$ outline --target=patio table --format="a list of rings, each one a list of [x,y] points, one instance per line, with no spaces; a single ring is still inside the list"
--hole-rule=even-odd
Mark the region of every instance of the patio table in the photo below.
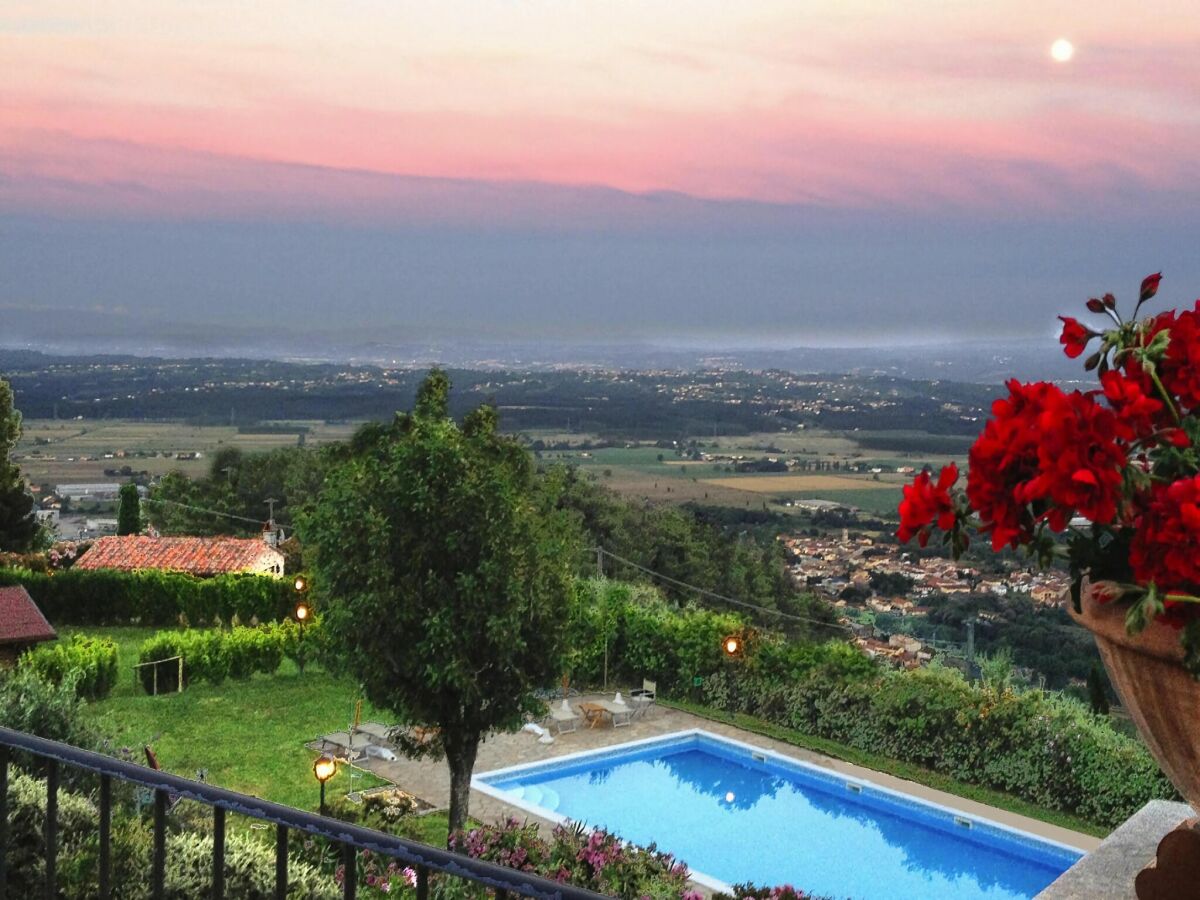
[[[577,705],[578,710],[582,713],[589,728],[594,728],[604,718],[606,711],[602,705],[594,702],[584,702]]]

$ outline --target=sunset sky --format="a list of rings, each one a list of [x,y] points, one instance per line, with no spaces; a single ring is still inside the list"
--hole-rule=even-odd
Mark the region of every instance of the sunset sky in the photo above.
[[[1192,0],[1123,1],[801,0],[525,0],[177,2],[118,0],[97,3],[9,0],[0,11],[0,312],[68,310],[180,323],[220,314],[234,327],[382,329],[391,334],[701,339],[850,340],[867,334],[976,334],[983,325],[1011,334],[1045,335],[1059,313],[1100,290],[1130,291],[1146,272],[1163,268],[1169,303],[1189,302],[1200,290],[1200,7]],[[1076,48],[1069,62],[1054,61],[1049,48],[1062,37]]]

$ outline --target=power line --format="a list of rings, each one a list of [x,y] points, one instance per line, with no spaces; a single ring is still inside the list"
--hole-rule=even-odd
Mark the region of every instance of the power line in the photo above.
[[[153,503],[163,505],[168,505],[195,512],[232,519],[240,521],[249,522],[261,526],[263,523],[261,519],[251,518],[225,512],[203,508],[168,500],[145,498],[140,502],[147,503]]]
[[[793,614],[755,604],[722,595],[659,573],[609,551],[602,547],[597,547],[596,552],[651,576],[681,588],[712,599],[781,618],[816,625],[821,627],[841,629],[849,633],[853,633],[852,629],[838,622],[829,622]]]

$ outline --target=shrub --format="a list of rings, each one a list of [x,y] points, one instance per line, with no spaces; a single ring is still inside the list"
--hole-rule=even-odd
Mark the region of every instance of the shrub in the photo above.
[[[47,794],[45,782],[14,768],[10,772],[8,792],[8,807],[6,856],[8,877],[9,896],[41,896],[44,889],[45,857],[44,832]],[[60,790],[58,797],[58,835],[60,886],[70,896],[81,896],[80,892],[69,891],[73,871],[81,867],[72,864],[72,860],[84,851],[85,845],[95,833],[98,811],[88,800],[70,791]]]
[[[57,572],[32,570],[24,568],[0,568],[0,585],[23,584],[48,620],[58,625],[116,625],[137,624],[153,626],[175,625],[183,619],[193,624],[212,624],[231,621],[235,615],[244,621],[275,621],[290,614],[294,598],[290,581],[259,575],[227,575],[210,578],[197,578],[186,574],[156,571],[127,572],[111,570],[84,570],[76,567]]]
[[[749,883],[732,885],[732,892],[728,894],[724,893],[713,894],[713,900],[823,900],[816,895],[808,894],[789,885],[784,885],[772,887],[762,887]]]
[[[46,813],[46,783],[14,768],[10,777],[7,852],[9,890],[12,895],[42,895],[45,860],[44,826]],[[96,832],[97,810],[91,801],[69,790],[60,790],[58,797],[58,878],[61,897],[94,897],[97,891],[98,840]],[[140,820],[119,814],[113,819],[112,846],[113,895],[128,900],[149,900],[152,834],[148,826]],[[164,896],[170,900],[189,900],[211,894],[213,840],[211,835],[190,831],[169,833]],[[226,896],[254,900],[269,900],[274,897],[274,849],[248,835],[229,833],[226,838]],[[292,859],[289,864],[289,897],[298,900],[335,900],[339,895],[332,882],[302,859]]]
[[[46,679],[33,669],[23,667],[15,670],[0,670],[0,722],[6,727],[63,742],[91,750],[98,744],[96,736],[87,724],[88,718],[75,686],[76,673],[68,672],[58,684]]]
[[[192,629],[160,632],[143,642],[138,662],[148,663],[182,656],[184,687],[195,680],[220,685],[228,678],[243,680],[256,673],[273,674],[281,664],[290,632],[286,625],[271,624],[257,627],[236,627],[229,629]],[[156,685],[159,693],[178,690],[178,663],[171,662],[156,666],[145,666],[138,671],[145,691],[152,693]],[[307,629],[315,630],[315,624]]]
[[[43,679],[57,684],[62,683],[68,674],[75,673],[74,686],[78,696],[91,700],[101,699],[110,693],[118,678],[118,647],[111,639],[82,635],[74,635],[69,638],[42,645],[20,657],[19,666],[33,670]]]
[[[608,680],[638,685],[643,677],[656,680],[664,693],[678,692],[690,684],[693,677],[713,671],[721,662],[721,637],[743,629],[743,621],[735,615],[692,607],[679,608],[669,605],[654,588],[607,580],[578,581],[575,632],[573,636],[572,678],[579,683],[599,684],[603,680],[607,647]]]
[[[582,826],[569,824],[556,826],[549,840],[541,838],[537,823],[521,823],[514,817],[505,822],[457,832],[449,839],[450,848],[474,858],[487,860],[519,870],[538,874],[610,896],[626,898],[697,898],[702,896],[687,889],[688,868],[670,854],[658,852],[655,846],[641,848],[627,844],[603,830],[590,831]]]

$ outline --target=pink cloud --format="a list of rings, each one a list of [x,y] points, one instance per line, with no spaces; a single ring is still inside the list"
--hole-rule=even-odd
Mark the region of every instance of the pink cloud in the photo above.
[[[617,33],[593,55],[567,61],[552,44],[479,39],[459,45],[444,36],[393,58],[369,44],[310,58],[311,36],[271,35],[272,43],[181,31],[123,43],[98,32],[0,38],[22,78],[0,85],[0,146],[9,197],[18,192],[24,205],[61,205],[69,184],[76,197],[90,185],[114,203],[111,185],[144,184],[150,194],[124,202],[172,210],[180,195],[234,198],[245,191],[247,208],[327,208],[347,213],[349,203],[288,176],[263,184],[243,174],[267,163],[415,177],[603,186],[636,193],[675,191],[699,197],[866,208],[1025,210],[1052,212],[1087,204],[1116,211],[1130,189],[1190,192],[1198,174],[1193,149],[1200,129],[1200,66],[1183,31],[1153,48],[1091,37],[1071,67],[1056,67],[1047,60],[1044,36],[1027,24],[1037,4],[1007,22],[994,13],[948,13],[943,29],[930,33],[931,9],[880,13],[882,23],[860,28],[839,15],[796,17],[785,4],[762,3],[733,24],[672,41],[648,25],[632,34]],[[355,202],[371,207],[370,199],[343,185]],[[1113,24],[1098,20],[1097,36]]]

